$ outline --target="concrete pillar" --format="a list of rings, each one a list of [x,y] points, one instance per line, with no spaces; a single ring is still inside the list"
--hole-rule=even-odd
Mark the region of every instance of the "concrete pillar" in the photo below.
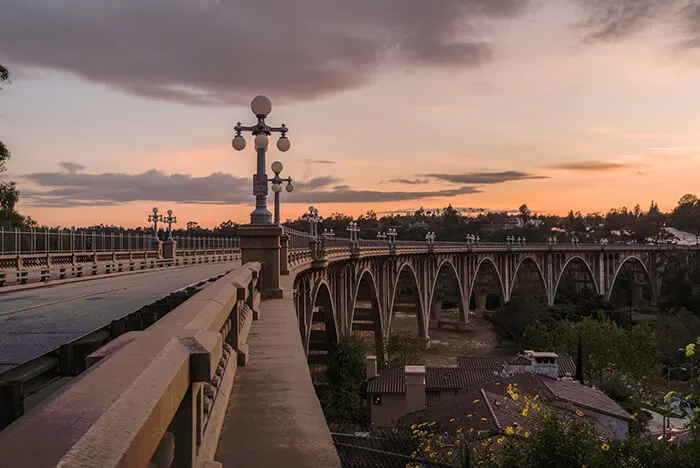
[[[425,366],[405,366],[405,413],[408,413],[421,410],[425,408],[426,399],[425,392]]]
[[[157,258],[162,260],[163,256],[163,242],[159,240],[153,242],[153,246],[157,253]]]
[[[173,240],[166,240],[163,244],[163,258],[166,259],[172,259],[176,258],[176,250],[177,242]]]
[[[439,328],[439,323],[442,306],[442,302],[443,298],[441,294],[435,293],[433,300],[430,306],[429,329],[434,329]]]
[[[283,298],[283,291],[279,288],[280,266],[280,238],[282,234],[282,227],[275,225],[245,225],[239,227],[239,233],[241,253],[241,260],[243,264],[250,262],[259,262],[263,264],[263,270],[261,275],[263,292],[263,297],[267,299],[274,298]]]
[[[476,310],[478,311],[482,311],[486,310],[486,304],[487,294],[482,290],[478,289],[474,291],[475,301]]]
[[[288,253],[289,237],[287,234],[283,234],[280,238],[280,275],[289,275],[288,264]]]

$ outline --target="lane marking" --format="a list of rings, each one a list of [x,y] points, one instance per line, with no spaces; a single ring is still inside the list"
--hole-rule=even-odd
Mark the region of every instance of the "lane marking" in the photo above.
[[[120,288],[109,288],[111,289],[96,292],[72,297],[45,303],[0,313],[0,317],[2,317],[28,311],[59,304],[73,301],[95,296],[106,294],[117,291],[122,291],[127,289],[130,287],[124,287]]]

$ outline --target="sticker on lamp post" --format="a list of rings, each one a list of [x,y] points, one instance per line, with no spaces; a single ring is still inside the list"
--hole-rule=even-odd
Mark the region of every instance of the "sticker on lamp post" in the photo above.
[[[267,174],[260,175],[258,174],[254,174],[253,179],[253,195],[257,197],[262,197],[267,196],[268,192],[268,185]]]

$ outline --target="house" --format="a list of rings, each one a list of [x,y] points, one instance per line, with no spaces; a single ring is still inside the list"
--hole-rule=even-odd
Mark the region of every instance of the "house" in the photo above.
[[[424,422],[436,422],[442,427],[453,425],[476,432],[499,433],[514,425],[525,430],[532,430],[538,419],[523,417],[524,399],[514,400],[507,389],[514,384],[522,394],[538,398],[541,404],[567,417],[584,417],[591,421],[599,434],[605,438],[627,438],[631,416],[622,408],[600,390],[580,384],[571,377],[576,372],[572,359],[551,353],[527,351],[515,356],[471,356],[460,358],[458,368],[415,366],[389,369],[378,376],[376,372],[376,358],[368,356],[368,403],[371,421],[374,425],[387,426],[397,423]]]

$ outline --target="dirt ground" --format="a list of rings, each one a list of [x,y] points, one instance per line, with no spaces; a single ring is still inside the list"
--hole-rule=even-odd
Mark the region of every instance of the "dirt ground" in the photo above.
[[[499,343],[499,337],[494,326],[479,313],[469,313],[467,330],[459,331],[450,326],[446,326],[442,329],[434,329],[428,330],[430,341],[430,348],[422,352],[422,358],[425,365],[451,367],[457,365],[457,357],[467,355],[493,355],[512,354],[517,352],[517,348],[506,346]],[[417,323],[415,315],[397,312],[392,322],[392,331],[409,331],[418,335]],[[443,309],[441,318],[457,321],[457,310],[448,311]]]

